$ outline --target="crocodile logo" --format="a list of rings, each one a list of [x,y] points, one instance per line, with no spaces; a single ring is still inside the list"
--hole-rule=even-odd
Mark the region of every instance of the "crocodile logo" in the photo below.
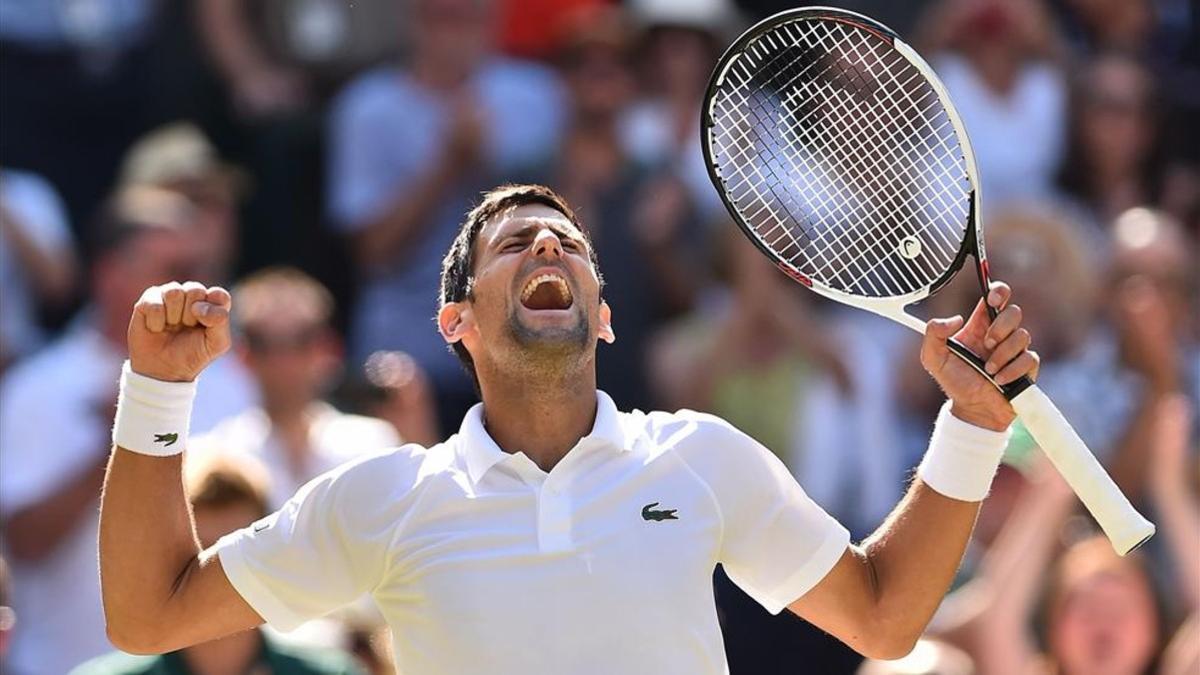
[[[674,520],[678,519],[676,515],[676,509],[653,510],[659,505],[659,502],[654,502],[643,507],[641,514],[644,520],[649,521],[655,521]]]
[[[164,444],[164,447],[168,447],[174,444],[178,439],[178,433],[165,433],[163,434],[155,434],[153,442]]]

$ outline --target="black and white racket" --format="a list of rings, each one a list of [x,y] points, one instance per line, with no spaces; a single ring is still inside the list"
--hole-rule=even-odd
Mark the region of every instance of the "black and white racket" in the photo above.
[[[726,50],[713,73],[702,109],[702,143],[710,175],[735,221],[749,238],[789,276],[825,297],[884,316],[923,333],[925,323],[904,310],[943,288],[973,255],[983,294],[988,291],[989,275],[979,214],[978,177],[969,139],[942,83],[924,60],[889,28],[865,16],[835,8],[806,8],[780,13],[751,27]],[[1002,386],[984,371],[984,360],[954,341],[950,349],[1004,392],[1026,427],[1095,518],[1120,554],[1128,553],[1150,537],[1156,528],[1135,510],[1052,402],[1027,378]]]

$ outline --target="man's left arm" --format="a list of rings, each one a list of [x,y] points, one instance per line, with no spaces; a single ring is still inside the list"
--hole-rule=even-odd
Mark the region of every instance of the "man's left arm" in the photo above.
[[[1020,307],[1007,304],[1012,291],[1004,284],[994,283],[985,301],[1001,311],[992,322],[982,299],[966,323],[959,317],[929,321],[922,347],[920,360],[952,402],[941,414],[930,449],[911,488],[879,529],[858,546],[850,546],[826,576],[788,608],[871,658],[898,658],[909,652],[921,635],[952,582],[972,532],[982,498],[999,463],[1008,427],[1016,416],[1006,399],[985,379],[949,351],[945,342],[952,336],[988,360],[988,369],[1002,385],[1038,371],[1038,358],[1029,348],[1030,336],[1021,326]]]

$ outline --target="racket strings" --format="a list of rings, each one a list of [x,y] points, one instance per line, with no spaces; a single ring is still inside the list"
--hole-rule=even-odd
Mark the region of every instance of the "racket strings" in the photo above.
[[[937,95],[920,70],[873,32],[841,21],[798,21],[779,26],[757,38],[729,68],[710,109],[713,163],[736,211],[764,244],[810,278],[832,288],[862,296],[885,297],[907,294],[931,284],[952,265],[965,235],[971,188],[954,126]]]
[[[836,78],[844,81],[848,79],[853,87],[858,88],[864,87],[867,83],[856,70],[844,70],[839,73],[842,77]],[[823,92],[814,92],[806,91],[806,89],[798,89],[793,92],[793,95],[804,94],[810,96],[815,93],[819,97]],[[833,199],[833,195],[829,195],[827,199],[823,202],[819,203],[820,206],[825,206]],[[840,260],[831,261],[833,265],[840,265],[849,261],[838,259]],[[862,62],[864,57],[860,54],[855,54],[857,61]],[[800,74],[795,74],[789,79],[789,83],[795,80]],[[835,110],[842,115],[843,117],[845,110]],[[835,25],[836,29],[843,30],[840,25]],[[831,81],[824,83],[826,87],[830,86]],[[769,44],[773,41],[769,38],[765,41]],[[857,270],[850,270],[861,272],[861,269]],[[818,78],[815,82],[821,82]],[[858,148],[852,148],[858,152]],[[778,190],[774,193],[778,196]],[[849,74],[849,78],[844,77]],[[843,213],[838,215],[847,215]],[[870,215],[878,215],[876,214],[867,214]],[[839,124],[842,121],[838,120]]]

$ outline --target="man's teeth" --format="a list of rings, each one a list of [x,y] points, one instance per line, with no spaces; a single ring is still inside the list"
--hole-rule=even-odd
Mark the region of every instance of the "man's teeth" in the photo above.
[[[555,285],[559,292],[562,299],[566,301],[571,299],[571,295],[569,287],[563,278],[554,274],[542,274],[530,280],[522,292],[521,297],[522,302],[527,301],[542,283],[551,283]]]

